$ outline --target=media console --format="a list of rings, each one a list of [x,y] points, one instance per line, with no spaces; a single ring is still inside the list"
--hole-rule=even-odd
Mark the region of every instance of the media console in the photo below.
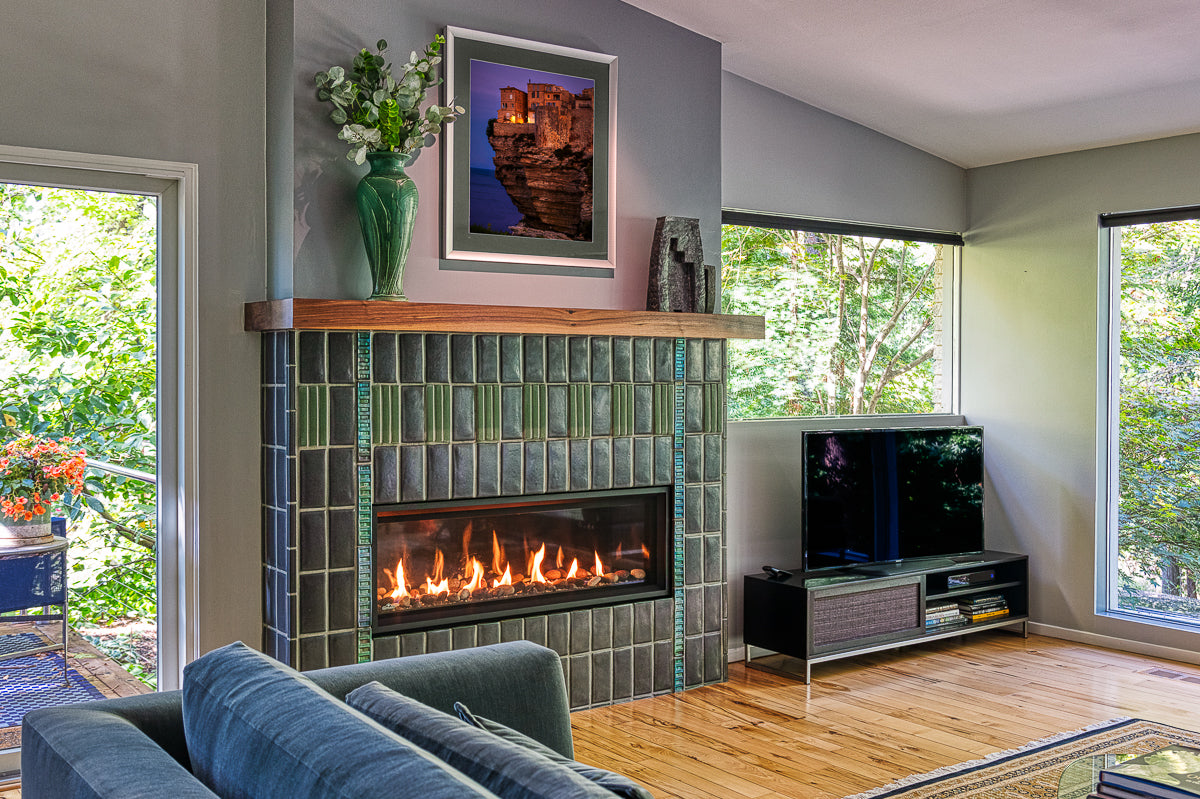
[[[744,628],[746,666],[795,677],[801,674],[785,667],[787,656],[802,661],[804,683],[810,682],[812,664],[923,642],[1019,624],[1027,636],[1028,608],[1028,556],[991,551],[969,555],[810,572],[793,570],[793,576],[780,580],[761,573],[744,577]],[[963,617],[929,625],[926,617],[945,616],[951,606],[968,609],[959,613]],[[752,659],[751,646],[769,650],[777,654]],[[1008,612],[1004,615],[985,615],[1002,605]],[[968,614],[976,611],[981,620],[969,621]]]

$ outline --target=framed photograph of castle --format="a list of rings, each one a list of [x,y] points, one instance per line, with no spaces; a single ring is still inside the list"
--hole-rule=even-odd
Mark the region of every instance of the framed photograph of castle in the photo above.
[[[453,27],[446,28],[445,103],[462,106],[466,111],[451,125],[443,143],[443,269],[612,277],[615,269],[615,185],[616,57],[597,53]]]

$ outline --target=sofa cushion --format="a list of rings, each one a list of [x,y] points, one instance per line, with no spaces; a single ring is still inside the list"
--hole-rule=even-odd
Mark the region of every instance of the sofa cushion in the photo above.
[[[389,729],[440,758],[505,799],[612,799],[612,795],[570,770],[535,752],[507,741],[394,691],[377,682],[371,682],[353,691],[346,698],[349,705],[360,710]]]
[[[194,775],[224,799],[283,799],[316,799],[395,795],[396,785],[403,785],[406,795],[452,799],[495,796],[456,770],[338,701],[297,672],[237,642],[207,654],[185,667],[183,691],[184,733]]]
[[[454,708],[459,717],[464,721],[480,729],[488,731],[503,739],[537,753],[572,770],[592,782],[625,799],[653,799],[652,794],[644,787],[627,777],[604,769],[584,764],[564,756],[535,740],[498,722],[473,714],[462,702],[455,702]]]

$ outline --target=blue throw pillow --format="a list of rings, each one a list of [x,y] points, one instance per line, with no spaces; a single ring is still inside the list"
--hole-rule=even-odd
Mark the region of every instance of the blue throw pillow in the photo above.
[[[224,799],[351,799],[396,795],[396,785],[403,785],[406,795],[444,799],[471,797],[497,798],[491,792],[337,700],[299,673],[238,642],[210,652],[184,668],[183,703],[184,736],[194,775]]]
[[[353,691],[346,698],[347,703],[401,736],[426,750],[505,799],[612,799],[612,795],[570,770],[543,756],[470,725],[453,716],[402,695],[377,682],[371,682]]]
[[[495,721],[474,714],[462,703],[456,702],[453,707],[462,720],[480,729],[488,731],[503,739],[524,747],[568,768],[623,799],[653,799],[652,794],[644,787],[627,777],[601,768],[587,765],[566,757],[524,734]]]

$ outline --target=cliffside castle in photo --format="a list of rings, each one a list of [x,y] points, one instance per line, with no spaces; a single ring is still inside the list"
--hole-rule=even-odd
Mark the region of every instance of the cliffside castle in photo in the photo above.
[[[524,219],[508,231],[513,235],[583,241],[592,240],[594,92],[590,87],[576,94],[554,84],[529,82],[525,90],[509,86],[500,89],[500,105],[496,118],[489,123],[488,140],[495,153],[493,161],[497,178]]]

